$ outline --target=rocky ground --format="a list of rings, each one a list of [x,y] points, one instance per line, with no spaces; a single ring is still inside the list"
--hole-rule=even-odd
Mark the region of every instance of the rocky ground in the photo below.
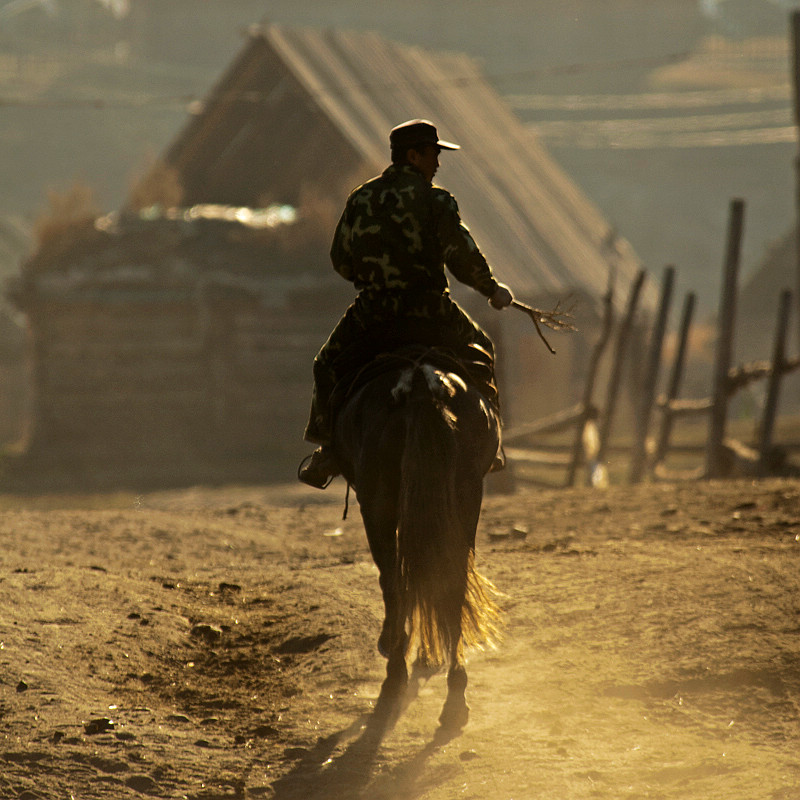
[[[141,495],[0,497],[0,797],[16,800],[86,800],[133,797],[414,800],[488,800],[666,798],[678,800],[796,800],[800,788],[800,481],[772,480],[760,482],[703,482],[588,490],[530,490],[487,498],[478,536],[478,566],[504,592],[505,640],[496,651],[473,654],[469,660],[471,720],[457,738],[437,737],[437,719],[445,692],[443,674],[421,681],[399,721],[382,739],[370,734],[370,717],[385,665],[374,647],[382,616],[377,580],[355,506],[342,522],[343,486],[337,482],[324,493],[293,487],[201,489]]]

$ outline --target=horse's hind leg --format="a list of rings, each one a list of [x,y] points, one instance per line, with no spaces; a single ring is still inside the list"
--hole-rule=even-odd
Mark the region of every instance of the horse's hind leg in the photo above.
[[[450,665],[447,677],[447,696],[439,721],[442,729],[447,732],[456,732],[466,725],[469,715],[469,707],[466,701],[467,676],[463,654],[462,636],[462,610],[466,599],[468,562],[464,563],[464,582],[457,601],[453,605],[450,625],[452,631],[450,661]],[[459,510],[459,518],[466,558],[474,548],[475,538],[482,498],[482,480],[478,477],[473,480],[472,491],[464,492]],[[469,486],[469,482],[464,483]]]
[[[463,655],[461,617],[465,595],[466,583],[458,591],[454,591],[449,604],[449,667],[447,677],[447,696],[439,720],[442,731],[449,733],[455,733],[465,726],[468,720],[469,710],[465,695],[467,683],[467,676]]]
[[[399,696],[406,687],[408,680],[406,657],[407,640],[404,622],[401,618],[397,577],[396,515],[390,502],[366,507],[362,506],[362,515],[372,556],[379,570],[379,580],[384,602],[385,615],[378,643],[379,652],[387,659],[387,675],[381,694],[390,693]]]

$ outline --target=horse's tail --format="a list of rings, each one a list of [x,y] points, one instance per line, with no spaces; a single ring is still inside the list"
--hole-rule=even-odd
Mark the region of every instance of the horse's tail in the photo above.
[[[495,599],[497,592],[492,584],[475,570],[473,545],[478,513],[466,510],[457,493],[457,450],[455,417],[446,405],[427,399],[409,401],[405,445],[401,463],[401,484],[398,523],[398,561],[401,626],[408,626],[410,648],[417,644],[420,662],[434,666],[447,662],[457,645],[484,647],[497,641],[499,615]]]

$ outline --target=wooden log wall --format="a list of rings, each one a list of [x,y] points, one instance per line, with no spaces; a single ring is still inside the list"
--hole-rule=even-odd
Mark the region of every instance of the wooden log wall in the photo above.
[[[35,405],[32,449],[52,454],[60,460],[79,456],[100,458],[163,457],[164,450],[190,440],[192,429],[208,422],[208,401],[203,329],[197,307],[180,297],[164,298],[163,302],[137,302],[133,292],[128,302],[113,305],[49,300],[38,305],[28,312],[34,341],[34,387]]]
[[[313,357],[327,337],[334,323],[328,314],[308,314],[291,305],[267,308],[254,302],[240,305],[228,304],[215,308],[209,354],[209,365],[212,377],[211,396],[218,447],[229,453],[253,454],[286,451],[301,441],[311,396]]]
[[[214,292],[193,290],[149,292],[146,302],[138,300],[134,290],[117,303],[41,298],[27,307],[34,344],[34,425],[30,450],[33,455],[63,464],[74,462],[99,465],[134,460],[142,464],[260,457],[264,460],[300,449],[310,400],[312,360],[343,308],[339,302],[334,313],[330,291],[316,304],[313,293],[300,304],[286,298],[268,306],[254,294],[221,301]]]

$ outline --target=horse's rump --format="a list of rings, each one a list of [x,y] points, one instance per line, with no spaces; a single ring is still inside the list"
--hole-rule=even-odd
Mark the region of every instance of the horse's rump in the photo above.
[[[382,374],[401,367],[410,362],[425,362],[442,369],[456,373],[466,382],[476,388],[484,398],[498,411],[498,395],[494,375],[493,356],[476,343],[459,342],[439,321],[422,318],[409,318],[401,324],[384,323],[354,342],[337,357],[332,366],[336,377],[336,384],[331,394],[330,403],[331,416],[333,420],[346,401],[367,384]]]

